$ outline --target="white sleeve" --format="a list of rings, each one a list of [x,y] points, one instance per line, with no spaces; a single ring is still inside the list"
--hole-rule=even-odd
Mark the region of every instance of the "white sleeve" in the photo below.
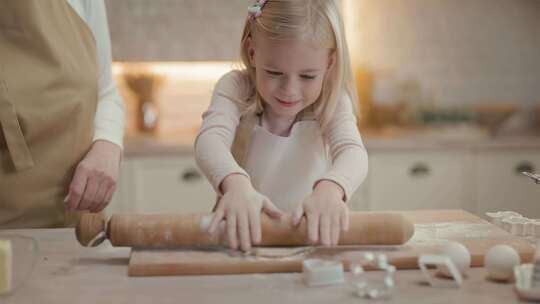
[[[330,122],[328,128],[325,133],[326,140],[330,148],[330,152],[332,160],[332,168],[319,180],[329,180],[333,181],[342,187],[345,197],[345,201],[348,201],[356,190],[365,179],[368,171],[368,155],[356,124],[356,118],[353,112],[350,98],[345,93],[338,103],[334,116]]]
[[[94,122],[95,128],[93,141],[100,140],[105,140],[123,147],[123,139],[125,122],[123,101],[112,75],[112,59],[110,38],[106,13],[106,8],[103,0],[87,0],[83,2],[85,15],[85,20],[93,33],[96,41],[98,72],[98,101],[96,114]]]
[[[203,115],[203,122],[194,146],[196,162],[218,194],[221,194],[220,186],[223,180],[228,176],[235,173],[244,175],[249,178],[248,174],[243,168],[238,165],[231,152],[231,148],[236,134],[236,130],[241,116],[241,110],[239,106],[245,98],[242,92],[246,92],[246,83],[244,79],[238,71],[231,71],[220,78],[214,89],[212,96],[211,103],[207,111]]]

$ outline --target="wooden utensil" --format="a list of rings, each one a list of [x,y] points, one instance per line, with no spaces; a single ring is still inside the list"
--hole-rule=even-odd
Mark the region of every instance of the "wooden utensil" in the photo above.
[[[244,254],[219,248],[195,249],[186,248],[176,249],[152,249],[134,248],[131,253],[128,271],[129,276],[232,274],[253,273],[301,272],[303,260],[312,258],[319,259],[341,261],[348,270],[351,264],[363,264],[365,252],[386,254],[389,263],[393,265],[398,269],[418,269],[418,257],[423,254],[439,254],[443,246],[449,241],[458,242],[467,247],[471,255],[471,267],[479,267],[483,265],[486,252],[495,245],[504,244],[513,247],[518,253],[523,263],[532,261],[534,254],[534,248],[524,239],[512,235],[498,227],[472,214],[462,210],[419,210],[399,212],[415,225],[415,234],[406,244],[397,246],[354,246],[316,247],[304,254],[279,258],[269,258]],[[280,252],[283,248],[275,248]],[[364,269],[370,269],[368,264]],[[292,251],[298,247],[292,247]]]
[[[177,214],[173,215],[151,214],[113,215],[107,223],[104,215],[87,213],[82,215],[76,230],[77,239],[84,246],[95,246],[105,239],[109,239],[113,246],[121,246],[143,248],[209,247],[223,245],[225,240],[223,231],[214,235],[210,235],[205,231],[211,219],[212,214]],[[397,245],[405,243],[412,237],[414,230],[413,224],[401,214],[389,212],[350,212],[350,229],[340,235],[339,245]],[[307,230],[305,219],[295,228],[289,216],[284,216],[278,220],[274,220],[263,214],[261,218],[262,240],[260,246],[295,246],[308,245]],[[96,238],[100,241],[92,243]]]

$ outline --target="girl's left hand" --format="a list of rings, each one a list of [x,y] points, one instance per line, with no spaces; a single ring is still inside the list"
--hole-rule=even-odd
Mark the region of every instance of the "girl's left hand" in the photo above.
[[[111,200],[115,190],[119,173],[119,169],[122,152],[121,148],[117,144],[102,140],[98,140],[93,143],[88,153],[78,165],[75,171],[74,176],[69,187],[69,191],[64,200],[67,211],[79,211],[88,210],[91,212],[98,212],[104,209]]]
[[[302,217],[305,213],[307,220],[307,225],[309,241],[314,244],[320,243],[325,246],[335,246],[339,243],[340,232],[348,230],[349,224],[349,211],[347,206],[342,199],[343,195],[343,191],[340,186],[331,181],[322,180],[318,183],[313,191],[298,207],[293,215],[293,225],[298,226]]]

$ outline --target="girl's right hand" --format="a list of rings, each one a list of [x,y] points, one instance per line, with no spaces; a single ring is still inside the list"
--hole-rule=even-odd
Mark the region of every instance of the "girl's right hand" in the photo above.
[[[224,219],[226,223],[227,238],[230,249],[237,249],[240,242],[240,250],[247,251],[250,249],[252,244],[257,244],[261,242],[261,231],[260,216],[261,210],[270,216],[271,218],[278,219],[282,216],[283,212],[276,207],[268,198],[255,190],[246,176],[238,174],[231,174],[224,179],[222,183],[223,195],[219,201],[208,229],[209,234],[214,234],[218,228],[220,222]]]

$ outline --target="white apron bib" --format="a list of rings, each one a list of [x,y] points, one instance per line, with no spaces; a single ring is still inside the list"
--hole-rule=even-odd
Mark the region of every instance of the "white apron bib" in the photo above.
[[[260,115],[254,120],[247,119],[240,122],[245,124],[239,127],[233,147],[233,154],[239,163],[246,171],[250,175],[252,184],[257,191],[266,196],[279,208],[283,211],[293,212],[302,201],[312,192],[314,183],[324,175],[330,167],[331,163],[328,152],[324,145],[319,123],[314,120],[302,120],[295,122],[288,137],[274,135],[258,124]],[[244,142],[244,157],[238,158],[238,142]],[[247,132],[250,128],[252,132]],[[240,138],[246,136],[250,138]]]

